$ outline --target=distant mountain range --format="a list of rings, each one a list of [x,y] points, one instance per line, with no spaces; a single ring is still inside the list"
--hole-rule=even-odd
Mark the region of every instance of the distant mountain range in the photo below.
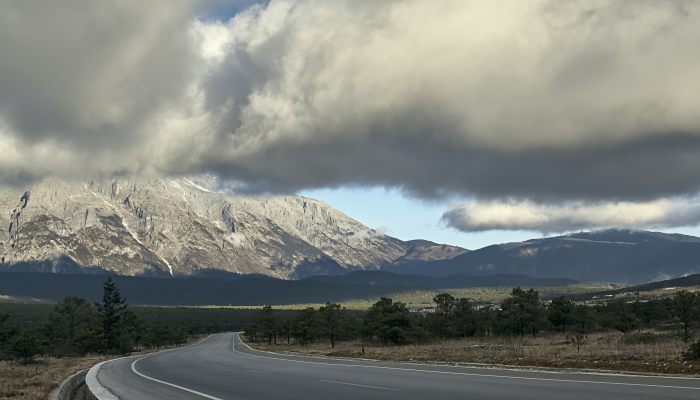
[[[341,275],[355,271],[383,270],[392,273],[442,277],[458,275],[487,276],[498,274],[635,284],[700,273],[700,237],[631,230],[610,230],[573,234],[490,246],[473,251],[423,240],[402,241],[369,228],[320,201],[300,196],[250,196],[219,192],[214,178],[156,179],[127,178],[104,181],[75,181],[48,179],[22,187],[0,187],[0,212],[5,216],[0,225],[0,271],[71,273],[109,273],[126,276],[187,277],[197,276],[226,277],[232,274],[255,274],[285,279]]]
[[[217,183],[210,178],[195,179],[118,179],[106,181],[75,181],[48,179],[23,187],[0,187],[0,210],[5,217],[0,235],[0,270],[66,273],[112,273],[128,276],[191,276],[213,271],[243,274],[259,274],[286,279],[299,279],[307,276],[340,274],[357,270],[371,270],[396,261],[428,261],[461,255],[465,249],[422,241],[404,241],[376,232],[320,201],[300,196],[245,196],[216,192]]]
[[[686,235],[630,230],[605,230],[594,232],[589,232],[496,245],[465,253],[449,259],[428,262],[414,261],[385,266],[385,271],[432,276],[446,276],[462,273],[475,275],[510,274],[521,274],[536,277],[562,277],[583,281],[595,281],[616,282],[632,284],[643,283],[687,275],[700,272],[700,238]]]

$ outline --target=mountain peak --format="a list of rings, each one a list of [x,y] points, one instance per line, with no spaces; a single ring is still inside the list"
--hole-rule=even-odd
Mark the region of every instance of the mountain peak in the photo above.
[[[12,218],[0,232],[0,263],[4,269],[38,270],[56,272],[89,270],[113,272],[123,275],[189,275],[218,270],[232,273],[249,274],[254,273],[288,279],[317,274],[336,274],[359,269],[373,269],[411,254],[416,246],[380,234],[318,200],[293,195],[247,196],[220,192],[218,183],[207,179],[177,178],[138,178],[132,177],[101,181],[79,181],[48,179],[22,188],[0,187],[0,210]]]

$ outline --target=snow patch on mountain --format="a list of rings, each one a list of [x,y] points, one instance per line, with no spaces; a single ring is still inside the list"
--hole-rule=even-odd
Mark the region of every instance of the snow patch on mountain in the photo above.
[[[24,187],[0,187],[0,203],[5,227],[0,233],[0,263],[4,267],[41,265],[55,273],[67,268],[98,269],[125,275],[192,275],[208,269],[246,274],[254,273],[289,279],[315,274],[335,274],[358,269],[375,269],[407,255],[413,247],[405,242],[376,232],[318,200],[293,195],[245,196],[216,191],[216,182],[186,178],[147,179],[125,178],[90,182],[49,179]],[[448,257],[460,253],[451,248]]]

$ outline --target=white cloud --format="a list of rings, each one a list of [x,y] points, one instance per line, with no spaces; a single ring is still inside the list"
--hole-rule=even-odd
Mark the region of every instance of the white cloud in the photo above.
[[[594,203],[578,202],[569,202],[554,204],[539,204],[529,201],[508,200],[490,201],[472,201],[452,208],[442,216],[447,225],[462,231],[471,232],[494,230],[532,230],[546,233],[593,229],[618,228],[664,228],[697,225],[700,221],[700,198],[692,199],[662,199],[646,202],[598,202]]]

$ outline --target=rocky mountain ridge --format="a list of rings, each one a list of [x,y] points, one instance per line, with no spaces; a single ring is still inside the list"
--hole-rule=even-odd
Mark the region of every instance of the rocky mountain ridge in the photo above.
[[[245,274],[261,274],[289,280],[314,275],[340,274],[348,271],[374,269],[402,258],[436,259],[463,254],[463,249],[426,242],[418,245],[381,234],[319,201],[301,196],[245,196],[215,191],[216,183],[205,179],[169,178],[158,179],[124,178],[104,181],[73,181],[49,179],[24,187],[0,187],[0,209],[7,219],[0,235],[0,268],[7,270],[62,272],[106,271],[122,275],[187,276],[209,271]]]

